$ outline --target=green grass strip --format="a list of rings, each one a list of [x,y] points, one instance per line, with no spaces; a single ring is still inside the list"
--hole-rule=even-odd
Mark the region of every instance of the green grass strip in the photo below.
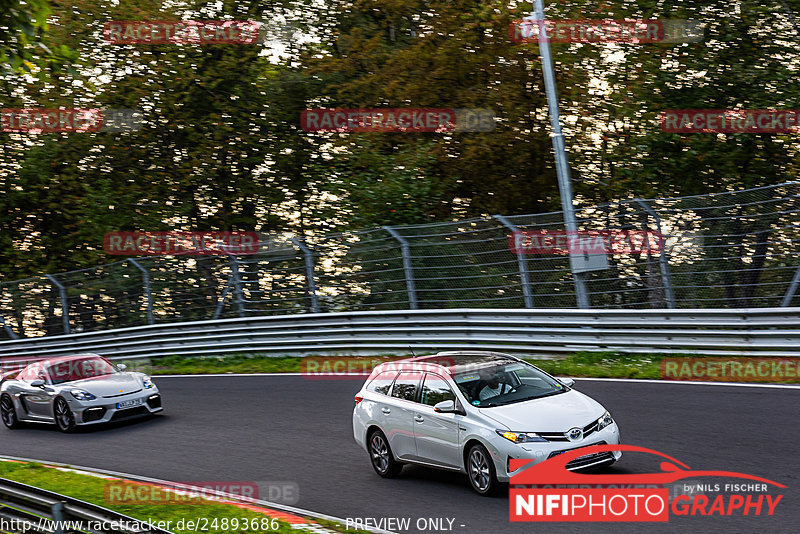
[[[154,504],[120,505],[107,503],[104,494],[105,487],[110,481],[93,476],[69,472],[47,467],[37,463],[22,463],[2,461],[0,465],[0,477],[26,484],[104,507],[131,517],[143,522],[147,521],[178,534],[199,532],[224,534],[233,533],[281,533],[286,534],[296,532],[288,523],[273,520],[265,514],[231,505],[215,503],[183,504]],[[234,528],[234,519],[238,519],[240,528]],[[189,521],[194,521],[195,528],[188,528]],[[170,528],[166,528],[166,521],[171,521]],[[242,528],[246,521],[248,528]],[[205,526],[207,529],[196,528]]]

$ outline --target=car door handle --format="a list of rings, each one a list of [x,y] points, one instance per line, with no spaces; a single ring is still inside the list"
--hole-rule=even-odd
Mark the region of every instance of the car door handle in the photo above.
[[[424,421],[424,418],[420,415],[415,415],[414,419],[415,421],[420,423]]]
[[[381,410],[383,413],[387,415],[391,413],[391,412],[390,408],[384,407]]]

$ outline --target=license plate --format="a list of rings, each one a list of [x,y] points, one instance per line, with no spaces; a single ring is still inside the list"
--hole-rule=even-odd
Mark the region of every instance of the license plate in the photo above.
[[[126,401],[120,402],[116,404],[117,409],[121,409],[128,408],[136,406],[143,404],[143,400],[141,399],[134,399]]]

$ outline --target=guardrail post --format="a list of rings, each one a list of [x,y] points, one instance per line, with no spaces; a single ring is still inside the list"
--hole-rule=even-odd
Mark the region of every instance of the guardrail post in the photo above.
[[[3,316],[1,314],[0,317],[0,324],[11,338],[12,339],[18,339],[18,336],[5,321]]]
[[[661,276],[668,308],[672,309],[676,308],[675,296],[674,295],[669,264],[669,259],[666,252],[665,238],[662,232],[661,219],[657,212],[645,201],[639,198],[632,199],[638,204],[650,215],[654,218],[661,243],[661,249],[659,257],[659,261]]]
[[[54,534],[65,534],[65,530],[64,526],[65,524],[64,505],[67,503],[64,501],[60,501],[52,504],[51,507],[52,518],[55,524]]]
[[[150,283],[149,272],[144,268],[134,259],[128,259],[128,261],[141,271],[142,275],[144,289],[146,294],[147,302],[147,312],[148,324],[154,324],[152,295]]]
[[[525,308],[534,308],[533,297],[530,284],[526,258],[524,255],[518,252],[517,257],[518,266],[520,274],[521,282],[524,298]],[[495,215],[492,217],[497,220],[513,233],[518,232],[518,227],[512,223],[503,215]]]
[[[243,289],[239,269],[238,260],[230,254],[230,260],[232,272],[231,278],[233,283],[235,299],[237,303],[240,317],[245,317],[246,313]]]
[[[70,330],[68,310],[68,303],[67,299],[66,288],[51,275],[48,274],[44,276],[53,283],[57,287],[59,291],[62,308],[62,318],[63,324],[64,334],[70,334]]]
[[[788,307],[790,304],[795,294],[800,283],[800,266],[798,266],[793,278],[787,291],[783,298],[781,305],[783,307]]]
[[[383,226],[381,227],[391,234],[400,244],[405,275],[410,309],[418,309],[418,305],[412,264],[410,254],[410,249],[407,240],[391,226]]]
[[[311,313],[319,313],[319,305],[315,281],[314,266],[313,251],[307,246],[303,240],[294,237],[290,239],[302,252],[304,256],[306,275],[307,287],[311,300]]]

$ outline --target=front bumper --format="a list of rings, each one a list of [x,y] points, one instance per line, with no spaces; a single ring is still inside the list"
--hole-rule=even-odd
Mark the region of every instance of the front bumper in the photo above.
[[[99,398],[89,401],[79,401],[75,399],[66,399],[75,417],[77,425],[91,425],[142,417],[157,413],[163,410],[160,392],[156,387],[122,396],[111,398]],[[124,407],[117,407],[122,403]]]
[[[543,443],[535,443],[517,444],[498,436],[498,440],[493,440],[494,450],[490,451],[493,459],[498,480],[502,482],[508,482],[513,475],[517,474],[529,466],[529,465],[515,471],[509,471],[510,459],[530,459],[538,463],[547,459],[556,452],[590,446],[599,444],[603,442],[610,445],[620,444],[620,430],[615,422],[602,430],[595,432],[579,441],[572,442],[554,441]],[[622,457],[622,451],[612,451],[613,460],[607,456],[587,459],[575,468],[582,469],[603,465],[609,465]]]

